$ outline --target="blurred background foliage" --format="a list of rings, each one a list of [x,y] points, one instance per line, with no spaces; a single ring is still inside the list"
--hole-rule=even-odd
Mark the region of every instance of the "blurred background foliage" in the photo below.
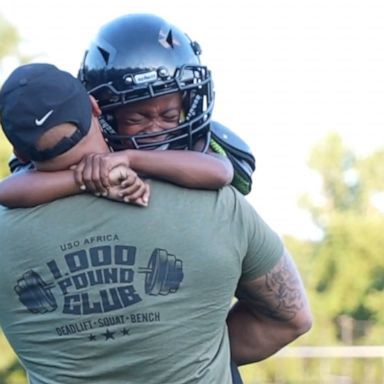
[[[311,150],[308,165],[318,176],[321,181],[321,188],[316,195],[303,195],[298,202],[301,207],[309,212],[321,235],[317,240],[301,240],[287,235],[284,239],[295,258],[305,281],[314,315],[314,326],[311,332],[295,342],[293,346],[354,345],[383,345],[384,329],[383,293],[384,289],[384,258],[382,252],[384,246],[384,148],[361,158],[344,146],[342,138],[338,134],[330,133]],[[321,363],[310,359],[290,359],[287,364],[274,357],[263,362],[240,368],[246,383],[320,383]],[[0,331],[0,384],[21,384],[26,382],[25,374],[5,338]],[[19,63],[28,62],[29,58],[22,55],[19,51],[20,38],[15,28],[0,16],[0,69],[3,60],[12,56]],[[0,132],[0,179],[9,174],[7,163],[12,149]],[[367,368],[364,362],[354,363],[349,383],[366,383]],[[371,383],[381,383],[384,376],[383,360],[370,361]],[[335,361],[329,369],[341,372],[345,367],[345,362]],[[297,372],[307,372],[304,381],[297,377]]]
[[[21,63],[25,60],[19,52],[20,37],[16,29],[3,18],[0,13],[0,37],[1,35],[0,44],[0,71],[2,70],[2,66],[3,60],[7,58],[12,57]],[[8,169],[7,164],[9,157],[11,153],[11,147],[5,139],[2,130],[0,133],[0,178],[2,178],[8,174]]]

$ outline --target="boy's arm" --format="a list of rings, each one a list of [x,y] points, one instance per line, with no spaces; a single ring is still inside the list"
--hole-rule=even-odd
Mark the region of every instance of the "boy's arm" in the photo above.
[[[44,172],[33,170],[19,171],[0,182],[0,204],[10,208],[20,208],[31,207],[65,197],[77,194],[86,191],[75,182],[74,170],[67,170],[51,172]],[[149,185],[136,175],[134,171],[126,167],[117,167],[112,170],[110,175],[112,186],[105,197],[113,200],[129,202],[142,206],[147,206],[150,192]],[[123,195],[121,185],[122,181],[126,190]]]
[[[129,155],[131,167],[139,173],[142,173],[152,177],[163,179],[186,187],[209,189],[216,189],[222,187],[231,183],[233,176],[233,168],[229,160],[224,156],[213,153],[203,153],[194,151],[182,150],[150,151],[139,151],[131,150]]]
[[[42,172],[34,170],[27,170],[18,172],[6,178],[0,182],[0,204],[11,208],[20,207],[30,207],[49,202],[57,199],[76,194],[81,192],[80,186],[76,184],[73,170],[68,170],[53,172]]]
[[[207,154],[188,150],[125,150],[120,152],[89,155],[76,167],[76,179],[79,184],[84,183],[88,189],[102,193],[109,188],[109,182],[108,175],[111,169],[119,165],[124,165],[130,167],[139,174],[168,181],[186,187],[208,189],[216,189],[228,184],[232,181],[233,175],[233,167],[229,160],[224,156],[212,153]]]

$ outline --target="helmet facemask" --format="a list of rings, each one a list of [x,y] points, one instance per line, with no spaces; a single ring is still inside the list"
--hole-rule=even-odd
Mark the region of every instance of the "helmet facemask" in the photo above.
[[[205,66],[190,68],[182,68],[175,78],[147,84],[139,87],[129,88],[123,91],[119,91],[110,84],[103,84],[90,91],[101,107],[104,116],[101,122],[104,135],[110,146],[115,150],[130,148],[139,149],[185,149],[193,149],[197,141],[207,136],[214,102],[211,84],[210,74]],[[178,126],[161,132],[140,134],[132,136],[119,134],[113,111],[117,108],[133,102],[142,101],[177,92],[182,92],[183,102],[183,118]],[[156,137],[166,135],[167,139],[156,141]],[[185,77],[186,72],[195,74],[193,76]]]

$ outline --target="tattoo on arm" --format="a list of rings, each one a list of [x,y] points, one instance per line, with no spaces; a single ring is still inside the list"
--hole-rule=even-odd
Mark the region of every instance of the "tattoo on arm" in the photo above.
[[[271,271],[251,282],[245,283],[240,285],[237,292],[238,299],[248,305],[255,314],[266,316],[279,321],[288,321],[294,318],[299,311],[304,307],[305,299],[303,288],[300,277],[293,262],[288,254],[284,253],[283,257]]]

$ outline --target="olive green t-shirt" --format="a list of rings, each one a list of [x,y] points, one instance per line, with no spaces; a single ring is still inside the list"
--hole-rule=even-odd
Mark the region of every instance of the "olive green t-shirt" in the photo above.
[[[226,319],[239,279],[251,280],[271,270],[282,255],[283,249],[279,237],[266,225],[247,201],[232,186],[216,191],[200,191],[182,188],[162,182],[152,181],[150,207],[144,208],[85,195],[71,197],[29,209],[0,209],[0,326],[26,369],[31,384],[76,384],[80,383],[143,384],[230,383],[230,355]]]

